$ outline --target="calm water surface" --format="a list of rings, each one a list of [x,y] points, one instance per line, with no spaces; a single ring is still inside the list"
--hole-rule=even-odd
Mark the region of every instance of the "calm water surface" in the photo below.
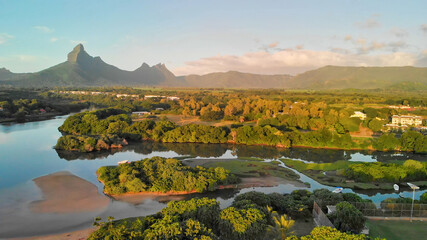
[[[361,161],[367,162],[410,159],[425,160],[426,156],[414,154],[404,154],[356,151],[350,151],[315,149],[290,149],[282,150],[270,147],[256,146],[235,146],[216,144],[168,144],[148,142],[128,146],[117,152],[107,152],[84,154],[57,152],[52,148],[61,134],[57,130],[67,116],[62,116],[51,120],[20,124],[0,125],[0,238],[30,236],[66,232],[90,227],[94,217],[99,216],[104,217],[113,216],[117,219],[121,218],[146,215],[154,213],[165,207],[168,199],[156,200],[149,199],[137,204],[112,200],[107,208],[101,211],[66,214],[52,213],[32,213],[28,207],[29,203],[42,199],[41,190],[31,181],[35,178],[59,171],[68,171],[96,185],[101,194],[103,186],[97,180],[95,172],[99,167],[107,165],[116,165],[118,161],[125,160],[133,161],[153,156],[172,157],[186,156],[194,158],[213,158],[261,157],[267,161],[273,161],[279,158],[289,158],[309,162],[333,162],[338,160]],[[238,190],[224,190],[196,196],[209,196],[217,199],[223,208],[230,205],[237,194],[255,190],[267,193],[275,192],[287,193],[300,188],[290,184],[281,184],[275,187],[253,188]],[[378,203],[387,197],[398,197],[398,193],[372,191],[356,192],[364,198],[369,198]],[[300,173],[301,181],[310,183],[310,190],[321,188],[335,189],[321,184]],[[401,192],[406,197],[412,197],[412,192]],[[425,190],[416,193],[416,197],[420,196]],[[354,192],[350,189],[344,189],[344,192]]]

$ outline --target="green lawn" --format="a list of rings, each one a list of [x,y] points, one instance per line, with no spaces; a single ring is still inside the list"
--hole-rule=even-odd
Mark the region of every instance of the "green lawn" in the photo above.
[[[217,162],[210,162],[203,165],[205,167],[222,167],[229,170],[234,174],[240,177],[254,177],[273,176],[289,180],[296,180],[300,177],[292,171],[288,169],[278,166],[278,162],[261,162],[257,159],[258,160],[250,160],[252,161],[244,160],[233,160]]]
[[[370,237],[378,237],[385,238],[388,240],[402,240],[400,239],[408,240],[427,239],[427,222],[419,221],[413,221],[412,223],[409,221],[402,221],[386,220],[388,221],[380,220],[368,220],[366,223],[370,230]]]

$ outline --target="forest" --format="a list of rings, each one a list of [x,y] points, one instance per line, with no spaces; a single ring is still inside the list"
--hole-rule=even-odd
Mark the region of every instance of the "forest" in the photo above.
[[[64,135],[58,140],[57,149],[86,151],[87,152],[108,148],[96,147],[99,141],[92,141],[93,136],[112,134],[129,141],[154,140],[164,142],[187,143],[224,143],[254,145],[265,145],[286,148],[297,146],[321,148],[354,149],[373,149],[381,151],[388,150],[411,151],[409,152],[427,153],[427,137],[420,132],[409,130],[400,134],[400,138],[395,133],[385,133],[376,138],[354,138],[347,132],[340,133],[335,129],[322,128],[308,131],[281,127],[265,120],[258,121],[256,125],[245,125],[233,124],[229,126],[212,126],[201,124],[189,124],[180,126],[173,122],[165,119],[154,120],[150,119],[144,119],[140,121],[134,121],[126,110],[115,108],[108,108],[75,114],[67,118],[63,125],[59,129]],[[77,135],[82,136],[80,143],[70,140],[68,135]]]
[[[224,209],[220,209],[219,204],[215,199],[203,198],[194,198],[190,200],[176,201],[169,202],[167,207],[156,214],[144,217],[133,218],[115,221],[111,217],[106,222],[97,217],[94,224],[100,228],[88,238],[92,240],[101,239],[202,239],[206,240],[217,239],[239,240],[243,239],[254,240],[262,239],[269,240],[279,239],[298,240],[316,240],[325,239],[326,235],[333,239],[355,239],[366,240],[371,238],[364,235],[356,235],[363,227],[366,219],[352,203],[360,203],[373,204],[369,200],[365,200],[352,193],[335,194],[325,189],[319,189],[312,192],[304,190],[296,190],[289,194],[283,194],[276,193],[266,194],[258,192],[249,192],[238,195],[230,206]],[[337,211],[329,216],[337,229],[326,227],[315,227],[309,235],[297,237],[293,227],[301,220],[310,218],[314,200],[318,203],[322,209],[326,210],[326,205],[337,205]]]
[[[83,89],[61,88],[52,90],[44,89],[0,89],[0,120],[15,121],[36,120],[76,111],[85,108],[97,110],[74,114],[66,120],[59,130],[64,134],[64,139],[58,141],[57,149],[88,152],[114,148],[126,145],[122,140],[129,141],[150,140],[168,142],[221,143],[276,146],[284,148],[295,147],[304,147],[346,149],[363,149],[385,151],[406,151],[420,153],[427,152],[426,128],[411,126],[407,129],[402,128],[386,129],[385,124],[390,123],[392,115],[418,115],[425,119],[427,115],[427,99],[425,91],[376,90],[360,90],[352,89],[323,91],[266,89],[262,90],[216,89],[174,89],[151,88],[100,87]],[[141,111],[150,113],[142,118],[131,113]],[[367,116],[363,118],[352,116],[357,110]],[[178,118],[195,120],[188,123],[176,121]],[[423,120],[422,125],[427,127],[427,121]],[[67,135],[75,135],[80,137],[65,137]]]
[[[100,181],[104,183],[104,192],[110,195],[128,193],[151,192],[159,192],[164,193],[177,192],[184,193],[212,191],[218,189],[220,186],[238,183],[240,179],[232,174],[227,170],[221,167],[211,168],[198,167],[194,168],[185,165],[180,161],[176,159],[167,159],[159,157],[153,157],[134,162],[121,164],[117,166],[105,166],[98,169],[97,174]]]
[[[80,102],[72,99],[62,98],[62,97],[47,91],[31,90],[4,89],[0,88],[0,122],[21,122],[45,120],[55,116],[67,114],[71,112],[75,112],[88,107],[88,103]]]

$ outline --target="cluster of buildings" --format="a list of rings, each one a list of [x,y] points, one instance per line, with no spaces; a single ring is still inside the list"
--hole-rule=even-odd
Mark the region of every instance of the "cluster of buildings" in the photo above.
[[[396,109],[400,109],[410,111],[416,110],[416,108],[404,105],[396,105],[398,106],[394,105],[391,105],[387,107],[389,108]]]
[[[409,128],[413,128],[414,130],[425,131],[427,130],[427,126],[422,126],[423,124],[423,117],[419,116],[411,115],[393,115],[391,119],[391,123],[383,125],[388,130],[405,130]],[[352,118],[356,117],[362,119],[360,120],[365,120],[368,116],[364,113],[359,111],[355,111],[350,117]]]
[[[139,95],[123,94],[119,94],[107,92],[101,92],[83,91],[59,91],[59,94],[67,94],[84,95],[111,95],[115,96],[119,98],[129,97],[134,98],[139,98]]]
[[[154,112],[146,111],[135,111],[137,112],[132,112],[133,115],[142,116],[147,115],[151,115],[155,114]],[[159,111],[164,111],[164,108],[157,108],[154,110]]]
[[[383,125],[388,129],[386,130],[406,130],[412,126],[415,130],[419,130],[423,131],[427,130],[427,127],[423,126],[422,127],[423,122],[423,118],[421,116],[407,115],[393,115],[392,118],[392,123]]]
[[[128,97],[135,98],[140,98],[140,96],[136,94],[123,94],[107,92],[102,92],[82,91],[59,91],[59,94],[66,94],[85,95],[112,95],[118,98],[124,98]],[[145,100],[155,98],[165,98],[168,100],[173,101],[177,101],[181,98],[174,96],[169,96],[149,95],[145,95],[144,98]]]
[[[144,99],[159,98],[167,98],[165,99],[173,101],[177,101],[181,98],[174,96],[168,96],[152,95],[146,95],[145,94]]]

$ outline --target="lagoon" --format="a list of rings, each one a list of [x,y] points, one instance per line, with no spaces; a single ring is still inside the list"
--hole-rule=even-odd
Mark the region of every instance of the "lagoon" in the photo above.
[[[0,125],[0,238],[19,237],[50,234],[73,231],[90,227],[94,217],[99,216],[104,217],[113,216],[117,219],[152,214],[165,207],[168,200],[198,196],[207,196],[215,198],[219,201],[222,207],[229,206],[236,194],[253,191],[288,193],[294,190],[304,188],[310,190],[321,188],[335,189],[333,187],[325,186],[304,175],[299,173],[302,182],[306,182],[310,184],[309,188],[289,183],[283,184],[273,187],[259,187],[236,190],[222,190],[205,194],[196,194],[185,196],[169,198],[150,198],[139,201],[130,201],[110,199],[107,207],[93,211],[86,211],[71,213],[64,213],[58,212],[48,213],[32,211],[30,206],[35,202],[44,199],[41,189],[34,183],[33,179],[50,174],[65,171],[81,178],[96,186],[101,195],[104,186],[97,180],[95,172],[99,167],[109,165],[116,165],[118,161],[126,160],[133,161],[155,156],[168,157],[185,157],[193,159],[230,159],[241,157],[255,157],[271,161],[281,158],[287,158],[310,162],[333,162],[338,160],[359,161],[371,162],[376,161],[403,160],[407,159],[426,160],[426,156],[412,153],[396,153],[299,148],[287,149],[279,149],[274,147],[216,144],[198,144],[145,142],[136,144],[132,144],[114,152],[82,153],[57,152],[53,147],[61,135],[57,128],[63,123],[67,116],[59,116],[54,119],[38,122],[32,122],[20,124]],[[388,197],[398,197],[398,193],[387,191],[356,191],[362,198],[369,198],[377,203]],[[412,197],[412,191],[402,191],[403,196]],[[416,197],[420,196],[425,190],[416,192]],[[344,189],[344,192],[354,192],[350,189]]]

